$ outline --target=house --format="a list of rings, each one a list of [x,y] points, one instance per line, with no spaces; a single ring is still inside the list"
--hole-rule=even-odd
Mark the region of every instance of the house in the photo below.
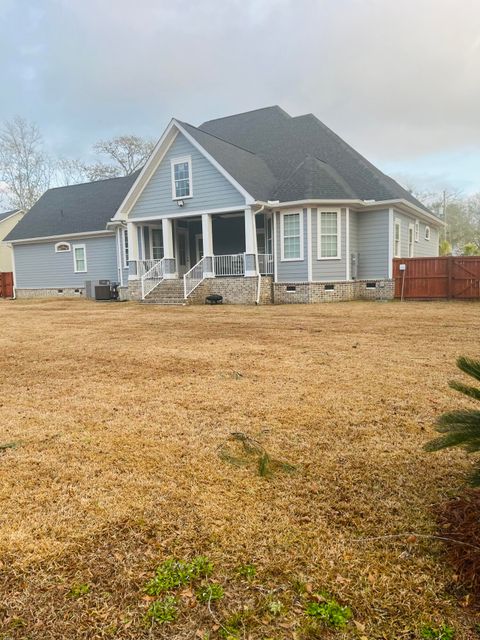
[[[380,171],[311,114],[294,117],[275,106],[204,122],[199,128],[173,118],[144,167],[132,176],[49,190],[7,237],[15,253],[16,296],[84,294],[86,282],[104,279],[119,281],[122,298],[164,303],[201,302],[209,292],[223,294],[225,302],[300,302],[393,297],[392,266],[393,257],[438,256],[439,231],[443,223],[398,183]]]
[[[3,241],[5,238],[21,219],[25,213],[22,210],[16,209],[0,213],[0,273],[11,273],[13,270],[13,254],[11,246]]]

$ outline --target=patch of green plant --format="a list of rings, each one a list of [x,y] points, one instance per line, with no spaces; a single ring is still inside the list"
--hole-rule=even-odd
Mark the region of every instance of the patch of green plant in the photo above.
[[[213,571],[213,563],[207,558],[203,556],[199,556],[188,562],[175,559],[169,559],[160,564],[155,571],[155,576],[146,584],[145,589],[146,593],[150,595],[157,595],[177,588],[197,579],[209,577]]]
[[[69,597],[74,598],[79,598],[83,596],[88,594],[90,591],[90,586],[87,584],[73,584],[68,594]]]
[[[267,603],[267,608],[271,615],[275,616],[279,616],[283,611],[284,607],[283,603],[277,600],[272,600]]]
[[[219,447],[218,452],[219,457],[224,461],[239,467],[255,463],[257,468],[258,474],[262,477],[270,477],[277,471],[281,471],[290,473],[296,470],[295,466],[283,461],[272,458],[261,444],[255,439],[241,432],[232,432],[224,444]]]
[[[454,628],[444,624],[439,627],[435,628],[429,625],[423,626],[420,631],[420,637],[424,640],[453,640],[455,633]]]
[[[224,595],[224,589],[220,584],[216,583],[212,583],[200,587],[196,592],[197,599],[204,604],[213,601],[220,600]]]
[[[12,629],[19,629],[27,626],[26,622],[23,618],[17,617],[10,620],[9,627]]]
[[[307,615],[315,619],[320,621],[327,626],[338,628],[345,627],[352,616],[352,613],[349,607],[340,605],[336,600],[330,597],[325,597],[324,601],[320,602],[309,602],[307,605],[305,610]]]
[[[233,614],[223,623],[219,633],[226,640],[238,640],[242,637],[243,633],[244,623],[244,615],[241,611]]]
[[[0,452],[5,451],[8,449],[13,449],[17,447],[19,443],[15,442],[8,442],[10,443],[6,443],[0,444]]]
[[[245,564],[237,567],[236,572],[239,576],[248,580],[249,580],[253,579],[256,575],[257,571],[255,565],[251,564]]]
[[[145,622],[149,624],[163,624],[173,622],[177,617],[178,611],[176,598],[171,595],[167,595],[162,600],[158,600],[152,603],[148,609],[144,617]]]

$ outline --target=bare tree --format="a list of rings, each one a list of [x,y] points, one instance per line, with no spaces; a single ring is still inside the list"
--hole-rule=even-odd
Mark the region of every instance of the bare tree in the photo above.
[[[92,180],[97,180],[121,176],[130,175],[143,166],[151,153],[155,145],[153,141],[132,135],[123,135],[107,140],[100,141],[95,144],[93,148],[96,153],[107,157],[109,161],[96,163],[87,167],[88,177]]]
[[[57,163],[56,169],[57,181],[61,186],[66,186],[74,184],[78,184],[89,180],[89,170],[83,162],[77,159],[61,158]]]
[[[52,175],[52,163],[43,146],[43,139],[37,126],[18,116],[11,121],[5,122],[0,130],[0,178],[6,185],[6,195],[10,205],[17,208],[27,210],[33,205],[49,186]]]

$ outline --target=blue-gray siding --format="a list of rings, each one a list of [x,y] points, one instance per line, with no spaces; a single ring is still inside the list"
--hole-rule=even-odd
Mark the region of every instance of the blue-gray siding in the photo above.
[[[346,262],[347,258],[346,235],[346,209],[341,209],[339,233],[340,233],[340,243],[341,247],[339,259],[318,259],[318,210],[313,207],[311,216],[312,224],[312,281],[346,280]]]
[[[16,283],[16,288],[52,288],[83,287],[86,280],[108,279],[114,281],[118,281],[115,235],[110,236],[64,239],[72,244],[72,251],[55,253],[55,241],[14,245],[14,252]],[[73,248],[75,244],[84,244],[86,248],[87,273],[74,273]]]
[[[422,221],[419,221],[419,240],[414,242],[414,248],[413,257],[435,257],[439,255],[439,232],[437,228]],[[415,218],[406,214],[394,210],[394,219],[401,221],[401,257],[408,257],[409,253],[408,248],[408,230],[410,225],[413,225],[415,233]],[[430,226],[430,240],[426,240],[425,235],[425,230],[426,226]]]
[[[388,277],[389,260],[389,210],[382,210],[380,211],[357,212],[357,244],[359,257],[358,266],[358,279],[380,278],[384,278]]]
[[[289,261],[281,261],[281,241],[282,243],[281,233],[280,212],[275,212],[275,219],[276,233],[275,244],[275,257],[277,273],[277,282],[304,282],[308,281],[307,244],[307,237],[308,231],[307,226],[307,209],[302,209],[303,221],[303,260]],[[290,212],[295,214],[295,211]]]
[[[130,212],[129,219],[152,217],[158,215],[185,213],[189,211],[196,211],[245,206],[245,199],[240,193],[183,135],[179,133],[152,176]],[[192,164],[192,185],[193,196],[185,199],[181,210],[172,198],[171,167],[171,159],[190,155]]]

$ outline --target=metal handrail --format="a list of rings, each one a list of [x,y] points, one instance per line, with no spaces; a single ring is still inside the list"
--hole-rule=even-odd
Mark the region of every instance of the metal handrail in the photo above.
[[[207,258],[203,257],[187,272],[183,275],[184,283],[184,295],[185,299],[198,287],[205,278],[204,271],[204,265]]]
[[[165,258],[162,259],[155,262],[152,267],[141,276],[141,289],[142,301],[150,293],[163,281],[164,277],[164,264]]]

